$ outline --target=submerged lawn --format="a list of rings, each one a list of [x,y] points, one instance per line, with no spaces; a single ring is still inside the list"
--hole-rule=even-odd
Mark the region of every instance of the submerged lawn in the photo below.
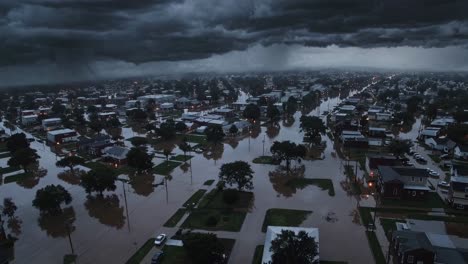
[[[262,227],[262,232],[266,232],[267,226],[285,226],[298,227],[306,219],[308,215],[312,213],[312,211],[297,210],[289,209],[285,209],[273,208],[267,210]]]
[[[285,183],[287,184],[286,185],[291,187],[296,188],[302,189],[310,185],[314,185],[322,189],[323,190],[328,190],[328,194],[331,196],[335,196],[335,192],[334,188],[333,183],[330,179],[320,179],[300,178],[294,178]]]

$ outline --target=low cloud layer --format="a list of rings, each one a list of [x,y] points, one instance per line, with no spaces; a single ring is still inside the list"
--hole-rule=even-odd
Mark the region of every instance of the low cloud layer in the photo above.
[[[247,52],[256,47],[296,47],[324,48],[328,47],[373,49],[378,48],[413,47],[428,50],[435,48],[458,47],[462,53],[468,46],[468,1],[458,0],[248,0],[53,0],[1,0],[0,5],[0,67],[19,67],[23,69],[39,64],[76,69],[102,63],[117,62],[124,64],[138,65],[156,62],[175,62],[201,60],[237,51]],[[283,48],[284,53],[290,48]]]

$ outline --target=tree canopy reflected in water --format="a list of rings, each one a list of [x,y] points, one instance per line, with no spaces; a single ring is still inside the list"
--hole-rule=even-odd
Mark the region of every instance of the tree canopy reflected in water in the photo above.
[[[147,196],[151,194],[154,190],[153,183],[155,179],[155,176],[151,173],[141,173],[143,174],[130,175],[130,184],[134,190],[136,194],[138,194],[146,197]]]
[[[297,188],[295,186],[286,184],[292,179],[304,177],[305,166],[302,166],[291,168],[289,173],[281,166],[273,171],[269,172],[269,179],[272,184],[273,188],[277,193],[286,197],[290,197],[297,192]]]
[[[46,231],[47,235],[54,238],[61,237],[66,237],[67,235],[75,230],[75,226],[73,224],[75,220],[75,212],[73,207],[69,207],[62,209],[62,212],[58,214],[41,213],[38,222],[39,226],[41,230]]]
[[[93,196],[89,195],[84,205],[87,210],[88,210],[89,216],[98,219],[100,223],[109,226],[114,227],[117,229],[121,229],[125,224],[124,207],[120,206],[120,202],[118,197],[115,193],[110,195],[97,195]]]

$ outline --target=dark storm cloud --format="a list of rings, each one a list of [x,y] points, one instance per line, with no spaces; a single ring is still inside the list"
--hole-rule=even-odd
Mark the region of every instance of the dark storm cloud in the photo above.
[[[86,63],[98,60],[118,60],[136,63],[207,58],[215,54],[223,54],[230,51],[244,50],[255,45],[294,44],[316,47],[335,45],[342,47],[377,47],[420,46],[425,47],[468,46],[468,1],[460,0],[263,0],[132,0],[2,0],[0,4],[0,65],[27,64],[45,61],[72,64]]]

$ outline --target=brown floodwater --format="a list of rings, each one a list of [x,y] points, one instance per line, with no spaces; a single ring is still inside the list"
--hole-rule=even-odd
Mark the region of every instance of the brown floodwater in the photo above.
[[[57,158],[49,148],[38,142],[32,142],[32,147],[36,149],[41,157],[39,166],[47,171],[20,185],[16,183],[0,185],[0,199],[11,196],[18,207],[17,216],[22,221],[21,232],[15,245],[15,263],[62,263],[64,255],[72,253],[72,247],[80,263],[123,263],[149,238],[161,231],[164,223],[196,190],[208,187],[203,185],[206,180],[217,179],[220,166],[224,163],[239,160],[250,162],[264,152],[268,154],[273,141],[289,140],[301,144],[303,136],[299,131],[299,111],[293,120],[280,121],[276,127],[260,127],[249,137],[245,137],[241,140],[229,140],[225,143],[209,147],[205,153],[199,154],[192,153],[192,174],[188,165],[178,167],[171,174],[171,178],[167,183],[167,193],[165,185],[153,185],[161,182],[164,176],[156,175],[131,176],[130,184],[118,182],[115,192],[105,192],[103,196],[87,195],[74,178],[62,169],[55,166]],[[255,197],[253,205],[239,233],[229,234],[237,239],[229,263],[250,263],[256,245],[263,244],[264,234],[260,231],[267,208],[285,208],[309,210],[314,211],[301,225],[320,228],[320,251],[321,259],[346,261],[350,263],[372,263],[373,259],[365,236],[364,229],[356,219],[356,210],[359,204],[371,206],[375,204],[372,197],[354,197],[341,188],[341,182],[346,181],[343,171],[343,161],[334,154],[333,143],[324,135],[326,146],[323,152],[325,159],[319,160],[302,161],[300,165],[304,167],[303,178],[327,178],[332,180],[336,194],[333,198],[316,186],[309,186],[302,189],[285,188],[276,166],[252,164]],[[37,209],[31,206],[36,190],[49,184],[62,184],[71,194],[74,200],[68,205],[64,206],[64,213],[59,216],[41,215]],[[340,102],[339,97],[324,101],[312,114],[317,114],[330,109]],[[140,134],[140,130],[135,133],[128,128],[122,128],[122,134],[126,139]],[[6,159],[1,159],[0,166],[6,165]],[[172,151],[177,154],[183,153],[177,148]],[[164,159],[158,158],[158,163]],[[68,234],[73,244],[69,242]]]

